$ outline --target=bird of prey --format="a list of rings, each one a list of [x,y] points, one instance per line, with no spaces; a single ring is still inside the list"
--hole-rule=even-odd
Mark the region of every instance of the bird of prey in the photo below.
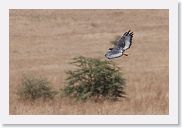
[[[118,40],[116,46],[115,44],[114,48],[109,48],[105,55],[106,58],[111,59],[117,58],[123,55],[129,56],[126,54],[124,54],[125,50],[129,49],[130,48],[132,44],[133,32],[130,32],[130,29],[129,31],[124,33],[122,37]]]

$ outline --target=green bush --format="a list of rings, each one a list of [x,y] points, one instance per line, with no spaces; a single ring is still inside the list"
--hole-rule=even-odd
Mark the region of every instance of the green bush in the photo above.
[[[88,99],[97,98],[107,99],[116,100],[121,97],[125,97],[124,86],[125,88],[125,79],[123,78],[119,68],[113,63],[109,61],[103,61],[98,59],[92,58],[81,57],[83,56],[79,57],[73,58],[73,62],[70,63],[73,64],[78,68],[75,70],[66,72],[68,77],[67,76],[66,82],[67,80],[67,84],[63,90],[67,97],[68,96],[74,97],[80,100],[84,100]]]
[[[55,97],[53,96],[55,96],[57,92],[53,90],[51,86],[50,85],[50,84],[46,78],[43,78],[39,76],[28,75],[24,75],[22,79],[21,84],[19,87],[18,92],[18,96],[19,94],[20,98],[27,100],[27,99],[34,100],[41,98],[46,99],[51,99]]]

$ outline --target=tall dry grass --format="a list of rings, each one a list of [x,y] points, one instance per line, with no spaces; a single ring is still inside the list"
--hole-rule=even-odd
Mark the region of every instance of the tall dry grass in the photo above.
[[[10,10],[10,82],[9,86],[10,90],[9,94],[10,96],[10,114],[93,114],[168,114],[169,105],[168,96],[169,79],[168,70],[168,33],[169,35],[168,28],[168,10]],[[65,71],[75,68],[68,64],[73,57],[82,55],[88,57],[93,57],[105,60],[104,55],[107,49],[111,46],[110,41],[114,39],[117,36],[128,30],[129,29],[134,30],[133,46],[126,52],[130,55],[113,60],[123,71],[126,82],[126,91],[128,98],[121,100],[123,101],[113,102],[105,101],[96,103],[91,101],[87,102],[77,102],[68,98],[62,98],[58,97],[53,100],[47,101],[38,100],[34,102],[24,101],[19,100],[16,93],[17,89],[21,82],[22,73],[32,72],[37,73],[48,78],[51,81],[54,88],[58,89],[65,85]]]

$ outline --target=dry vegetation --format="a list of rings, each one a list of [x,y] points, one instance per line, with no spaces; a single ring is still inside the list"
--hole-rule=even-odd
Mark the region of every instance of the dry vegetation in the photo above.
[[[10,42],[9,46],[10,50],[10,93],[10,114],[168,114],[168,62],[168,10],[10,10]],[[70,99],[57,97],[53,100],[46,101],[40,100],[33,102],[19,100],[16,93],[17,89],[21,82],[22,74],[32,72],[47,77],[54,87],[57,88],[64,87],[65,83],[65,71],[72,69],[74,67],[68,64],[72,57],[83,55],[82,56],[99,58],[103,60],[106,59],[104,55],[106,51],[111,45],[110,41],[112,41],[117,36],[128,30],[131,29],[134,33],[133,46],[126,52],[130,55],[113,60],[123,71],[127,86],[126,91],[128,98],[115,102],[106,101],[102,102],[94,102],[90,101],[86,102],[76,102]]]

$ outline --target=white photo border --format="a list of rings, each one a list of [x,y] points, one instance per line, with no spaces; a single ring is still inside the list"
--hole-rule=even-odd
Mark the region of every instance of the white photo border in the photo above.
[[[177,1],[173,0],[169,1],[163,0],[156,0],[158,1],[150,0],[96,0],[62,0],[58,1],[46,0],[12,0],[8,0],[1,3],[0,20],[0,68],[0,113],[1,119],[0,121],[4,124],[178,124],[178,5]],[[9,9],[169,9],[169,115],[9,115]]]

